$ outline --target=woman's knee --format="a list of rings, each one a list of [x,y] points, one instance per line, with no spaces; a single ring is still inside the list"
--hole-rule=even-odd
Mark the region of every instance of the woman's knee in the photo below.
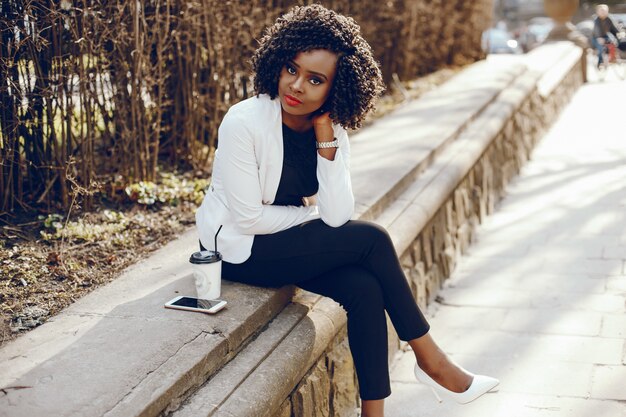
[[[383,227],[375,223],[365,221],[353,220],[348,223],[351,227],[355,229],[355,234],[361,238],[367,241],[372,242],[380,242],[391,243],[391,239],[389,234],[387,230]]]

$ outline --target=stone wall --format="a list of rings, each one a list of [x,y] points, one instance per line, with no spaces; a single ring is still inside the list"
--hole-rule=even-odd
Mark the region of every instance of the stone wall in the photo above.
[[[460,257],[472,242],[476,229],[485,217],[494,211],[497,203],[504,195],[506,186],[529,158],[534,147],[582,83],[582,59],[565,74],[549,95],[545,95],[535,86],[508,119],[477,162],[460,182],[448,198],[400,257],[402,265],[416,300],[423,309],[435,300],[438,292],[455,267]],[[358,403],[358,388],[347,343],[347,334],[344,328],[337,336],[334,342],[309,371],[274,417],[355,417]],[[390,361],[400,348],[400,342],[389,321]]]
[[[444,281],[454,269],[460,255],[464,253],[471,242],[477,227],[485,217],[493,212],[496,204],[504,195],[506,186],[529,158],[533,148],[563,107],[568,103],[570,98],[582,83],[580,66],[575,66],[570,72],[559,87],[548,97],[543,99],[535,89],[504,127],[481,158],[454,191],[448,200],[418,236],[411,247],[401,255],[401,261],[416,299],[422,308],[432,302]]]
[[[335,338],[328,349],[311,369],[307,373],[290,396],[281,406],[280,410],[274,417],[289,417],[293,416],[304,417],[347,417],[354,416],[359,399],[358,390],[358,384],[349,348],[346,328],[344,327]]]

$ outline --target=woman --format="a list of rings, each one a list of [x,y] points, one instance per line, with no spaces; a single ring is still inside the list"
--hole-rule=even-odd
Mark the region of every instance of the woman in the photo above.
[[[349,168],[350,149],[345,128],[357,128],[383,89],[381,74],[370,48],[353,20],[318,5],[294,8],[268,29],[252,59],[257,95],[233,106],[225,116],[220,126],[211,186],[196,216],[201,243],[205,248],[213,248],[213,238],[221,224],[220,249],[223,256],[223,278],[264,287],[291,284],[334,299],[347,310],[349,342],[359,383],[363,417],[383,417],[383,399],[390,395],[387,347],[386,309],[400,338],[408,342],[417,356],[416,377],[435,391],[446,394],[459,402],[469,402],[497,386],[497,379],[470,374],[452,362],[437,346],[429,334],[429,326],[412,296],[391,241],[386,231],[375,224],[350,220],[354,207]]]

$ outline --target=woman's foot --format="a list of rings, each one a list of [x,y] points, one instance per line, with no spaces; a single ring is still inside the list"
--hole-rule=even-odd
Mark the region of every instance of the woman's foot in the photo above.
[[[457,393],[464,392],[472,384],[473,375],[466,371],[451,360],[436,344],[428,332],[427,334],[417,339],[414,339],[408,342],[415,354],[417,362],[420,368],[436,382],[443,387],[449,390]]]
[[[409,345],[413,348],[416,358],[415,375],[418,380],[431,388],[437,397],[441,401],[438,394],[444,394],[459,403],[466,403],[474,400],[489,391],[495,391],[499,383],[498,379],[480,375],[473,375],[452,361],[436,344],[430,335],[426,334],[420,338],[409,341]]]
[[[484,394],[493,390],[498,386],[499,382],[497,379],[481,375],[473,375],[472,383],[470,385],[465,391],[459,393],[448,390],[436,382],[416,364],[414,370],[416,378],[422,383],[430,387],[437,399],[441,402],[440,394],[445,396],[460,404],[465,404],[475,400]]]
[[[468,372],[449,359],[447,355],[440,351],[441,355],[437,354],[435,359],[425,360],[422,358],[417,358],[417,365],[431,378],[441,386],[453,392],[460,393],[466,391],[472,383],[473,375]]]

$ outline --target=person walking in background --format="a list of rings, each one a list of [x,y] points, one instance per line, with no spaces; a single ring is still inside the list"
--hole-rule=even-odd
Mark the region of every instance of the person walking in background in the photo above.
[[[373,223],[351,220],[355,205],[350,176],[350,148],[346,128],[358,128],[384,89],[380,69],[354,20],[318,5],[294,8],[266,30],[252,59],[256,95],[232,106],[220,124],[211,184],[196,216],[201,248],[213,248],[214,236],[221,225],[220,250],[223,256],[223,278],[252,285],[275,287],[292,284],[309,291],[333,298],[347,311],[349,343],[359,384],[363,417],[383,417],[384,399],[391,394],[388,364],[386,310],[401,340],[408,341],[416,356],[415,375],[426,385],[460,403],[469,402],[496,388],[500,382],[494,378],[471,374],[453,362],[437,345],[429,333],[430,326],[415,302],[389,235],[383,228]]]
[[[603,54],[606,43],[611,41],[609,35],[610,33],[617,39],[619,31],[616,25],[609,15],[609,7],[605,4],[601,4],[596,7],[596,17],[594,21],[592,40],[593,47],[597,50],[598,58],[597,67],[604,63]]]

